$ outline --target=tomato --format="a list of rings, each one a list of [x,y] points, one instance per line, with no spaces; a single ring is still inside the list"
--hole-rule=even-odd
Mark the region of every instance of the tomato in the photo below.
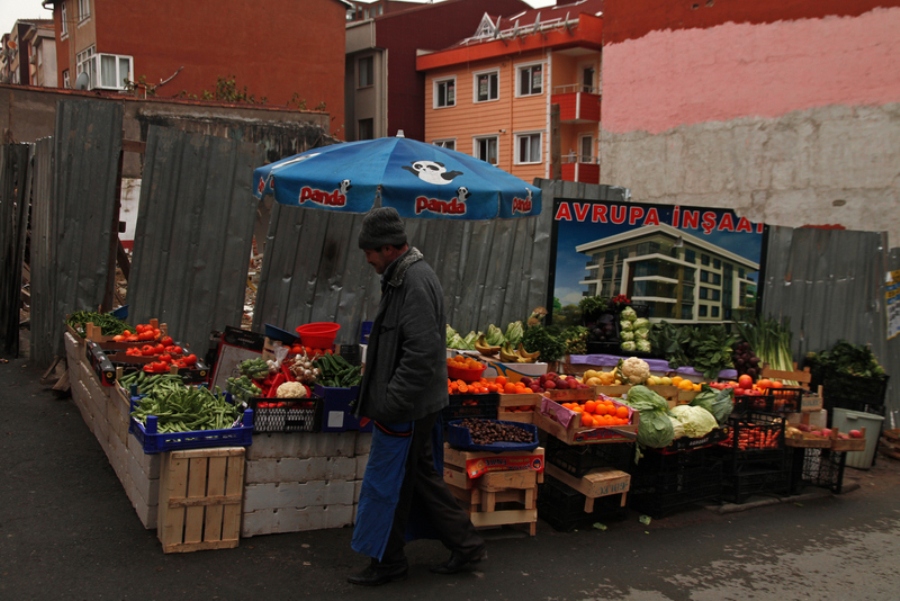
[[[169,354],[165,353],[164,353],[159,356],[159,357],[160,362],[169,363],[173,363],[173,359]]]
[[[164,336],[160,341],[161,344],[167,347],[170,346],[174,345],[174,341],[172,337],[170,336]]]
[[[138,339],[142,341],[151,341],[155,338],[152,331],[146,331],[146,330],[138,334]]]
[[[193,366],[197,364],[197,359],[196,355],[192,353],[188,355],[183,358],[184,363],[189,366]]]
[[[742,374],[738,379],[738,383],[741,388],[751,388],[753,384],[753,380],[751,376],[747,374]]]

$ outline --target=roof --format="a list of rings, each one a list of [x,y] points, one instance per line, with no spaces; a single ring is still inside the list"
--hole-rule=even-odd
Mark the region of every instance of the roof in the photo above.
[[[490,36],[486,36],[483,27],[479,27],[475,35],[462,41],[459,45],[466,45],[506,37],[514,37],[524,32],[531,32],[536,33],[567,26],[567,24],[578,20],[578,15],[585,14],[601,17],[603,13],[604,0],[574,0],[576,1],[535,9],[529,9],[516,14],[504,17],[498,15],[490,19],[495,29]],[[486,18],[490,17],[485,13]]]

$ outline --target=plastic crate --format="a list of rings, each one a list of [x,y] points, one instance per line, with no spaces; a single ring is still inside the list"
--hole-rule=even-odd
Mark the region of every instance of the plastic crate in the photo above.
[[[874,406],[880,406],[884,404],[889,376],[880,376],[866,377],[841,374],[832,372],[820,376],[821,381],[816,383],[821,383],[823,387],[823,397],[826,403],[831,402],[843,401],[864,404]]]
[[[738,460],[745,459],[760,460],[770,456],[774,459],[783,456],[785,447],[784,440],[785,418],[775,414],[754,412],[750,412],[740,415],[732,415],[729,419],[729,425],[727,438],[720,442],[719,446],[728,450],[732,458]]]
[[[502,421],[494,419],[486,420],[487,421],[513,427],[523,430],[531,435],[531,441],[526,443],[501,441],[489,444],[477,444],[473,442],[470,429],[463,425],[463,420],[453,420],[447,424],[447,441],[452,447],[460,450],[493,452],[497,453],[515,451],[532,451],[539,445],[538,438],[538,429],[535,425],[518,422]]]
[[[627,443],[600,445],[569,445],[553,436],[548,436],[545,448],[546,461],[576,477],[582,477],[594,468],[610,467],[628,472],[634,462],[635,452],[635,446],[631,443]]]
[[[753,495],[770,495],[780,496],[789,494],[791,486],[791,467],[787,466],[778,466],[768,469],[761,467],[754,469],[748,469],[726,474],[723,481],[722,496],[723,500],[737,504],[741,504],[747,501]]]
[[[313,396],[307,398],[297,399],[273,398],[258,397],[249,399],[249,404],[255,413],[254,428],[255,432],[281,432],[285,433],[298,432],[316,432],[320,427],[323,403],[321,398]]]
[[[627,507],[621,506],[621,495],[611,495],[594,499],[594,510],[590,514],[584,511],[586,496],[550,476],[546,476],[544,482],[540,485],[537,505],[539,517],[546,522],[557,531],[567,532],[580,528],[586,528],[591,527],[593,523],[614,521],[624,519],[627,515]]]
[[[372,432],[372,421],[368,422],[364,427],[360,427],[360,419],[352,414],[351,405],[359,396],[359,386],[347,387],[326,387],[316,384],[314,388],[314,394],[322,399],[321,432],[336,432],[353,431]]]
[[[844,473],[846,464],[846,452],[834,451],[829,449],[813,448],[794,448],[793,455],[791,485],[791,492],[796,495],[801,491],[803,486],[823,487],[837,494],[841,493]]]
[[[728,437],[729,430],[726,426],[725,428],[716,428],[703,437],[696,438],[682,437],[673,441],[669,446],[659,449],[658,452],[662,454],[671,454],[689,452],[711,447],[723,441]]]
[[[486,394],[469,394],[449,395],[449,405],[442,410],[442,418],[445,425],[452,421],[468,417],[493,419],[497,418],[500,397],[498,393],[488,393]]]
[[[712,449],[703,449],[690,452],[673,454],[665,454],[657,452],[648,452],[632,470],[632,486],[628,499],[629,507],[657,519],[674,512],[688,508],[700,502],[718,502],[721,498],[723,483],[723,462]]]
[[[770,389],[768,393],[763,395],[741,395],[735,396],[733,413],[739,414],[756,412],[771,413],[794,413],[800,411],[804,389],[792,387],[784,387],[776,389]]]
[[[184,432],[167,433],[161,434],[157,432],[157,416],[148,416],[146,426],[131,416],[129,430],[141,444],[145,454],[152,454],[175,450],[197,449],[204,448],[250,446],[252,442],[252,435],[254,428],[254,413],[252,409],[246,409],[244,413],[240,425],[228,429],[218,430],[203,430]]]

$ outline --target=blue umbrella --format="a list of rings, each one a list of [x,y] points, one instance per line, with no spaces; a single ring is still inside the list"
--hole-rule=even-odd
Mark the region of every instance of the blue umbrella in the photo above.
[[[367,213],[379,199],[382,206],[394,207],[402,217],[477,220],[534,216],[541,213],[541,189],[488,163],[466,154],[399,136],[339,144],[313,149],[258,168],[254,170],[255,194],[258,198],[271,193],[280,204],[351,213]]]

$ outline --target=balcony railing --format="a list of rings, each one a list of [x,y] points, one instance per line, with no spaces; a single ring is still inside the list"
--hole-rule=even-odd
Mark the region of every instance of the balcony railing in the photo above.
[[[559,105],[561,123],[594,123],[600,121],[600,108],[601,94],[593,92],[594,88],[574,84],[555,87],[551,99],[551,103]]]

